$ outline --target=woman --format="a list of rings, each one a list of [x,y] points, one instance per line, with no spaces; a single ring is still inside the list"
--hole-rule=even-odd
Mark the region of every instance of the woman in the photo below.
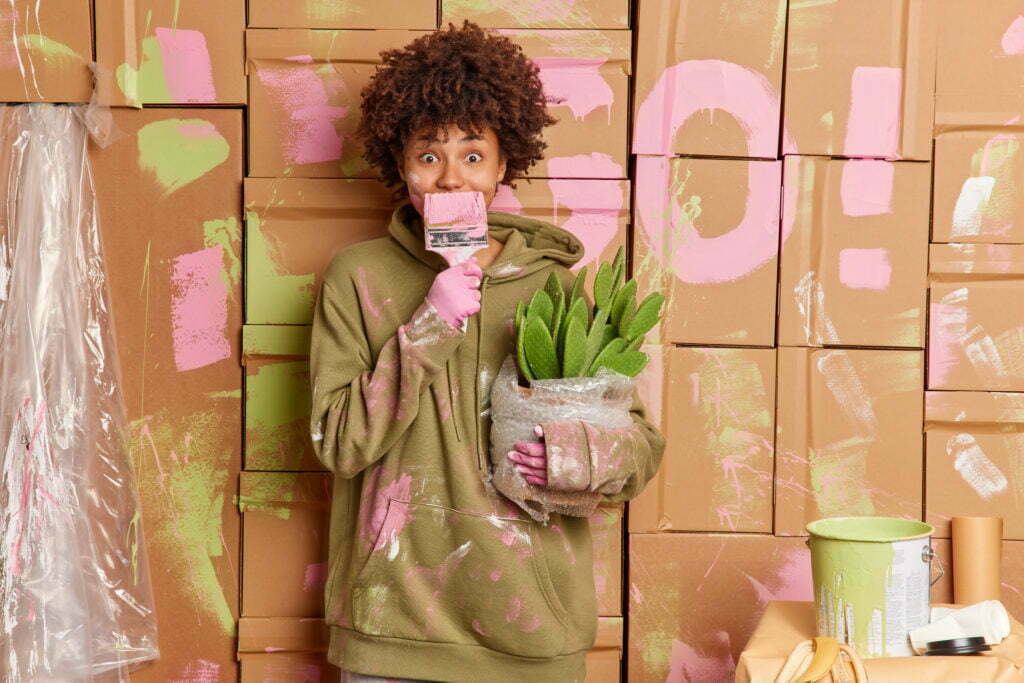
[[[383,53],[383,63],[364,91],[360,132],[368,159],[386,183],[410,199],[395,209],[387,237],[358,244],[339,252],[328,268],[316,304],[311,347],[312,402],[311,432],[317,456],[335,475],[325,613],[330,632],[329,660],[354,675],[449,681],[583,681],[586,651],[593,645],[597,621],[588,520],[555,515],[547,526],[535,523],[482,482],[489,464],[487,406],[491,380],[514,347],[512,319],[517,302],[527,301],[554,271],[568,284],[569,269],[584,253],[579,239],[545,222],[494,212],[489,213],[489,244],[467,263],[449,269],[439,255],[425,250],[421,212],[426,192],[480,191],[489,205],[497,190],[543,157],[542,129],[551,123],[537,70],[513,42],[469,23],[422,36],[403,49]],[[658,468],[664,443],[636,403],[632,428],[614,430],[572,422],[544,423],[542,444],[520,444],[509,457],[529,483],[555,488],[597,491],[613,502],[636,496]],[[566,480],[559,472],[582,471],[590,475]]]

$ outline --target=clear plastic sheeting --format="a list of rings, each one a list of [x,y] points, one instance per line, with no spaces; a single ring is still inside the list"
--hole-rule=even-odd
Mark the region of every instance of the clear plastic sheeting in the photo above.
[[[0,525],[4,543],[0,559],[0,650],[3,682],[127,680],[129,670],[158,656],[155,615],[137,495],[126,436],[126,418],[87,150],[87,134],[76,106],[30,105],[0,107],[0,452]]]
[[[579,420],[614,429],[628,427],[633,423],[631,412],[633,381],[624,375],[603,369],[594,377],[532,380],[528,390],[519,386],[514,357],[509,355],[494,381],[491,391],[491,470],[488,481],[495,489],[514,502],[537,521],[546,523],[551,513],[585,517],[593,513],[603,498],[602,494],[588,491],[573,492],[552,490],[527,483],[514,469],[514,464],[506,457],[517,442],[540,442],[534,430],[537,425],[546,422]]]

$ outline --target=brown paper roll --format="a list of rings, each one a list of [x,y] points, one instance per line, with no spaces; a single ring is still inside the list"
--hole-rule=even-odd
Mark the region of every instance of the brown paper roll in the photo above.
[[[996,517],[952,517],[952,542],[954,601],[958,604],[967,605],[990,599],[1001,600],[1000,573],[1003,519]]]

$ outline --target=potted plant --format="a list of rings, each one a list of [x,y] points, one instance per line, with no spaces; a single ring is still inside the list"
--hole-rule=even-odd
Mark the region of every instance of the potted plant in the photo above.
[[[522,480],[505,455],[519,442],[539,440],[533,427],[547,421],[582,420],[613,428],[629,426],[632,422],[633,378],[648,364],[647,354],[640,350],[647,334],[659,321],[664,297],[656,291],[637,303],[637,281],[625,279],[625,253],[621,247],[612,261],[599,264],[589,302],[583,291],[588,267],[581,269],[568,293],[553,272],[543,289],[536,291],[528,303],[520,303],[515,312],[516,354],[507,358],[491,389],[491,484],[536,519],[545,522],[551,512],[580,516],[591,514],[602,496],[593,492],[561,492],[534,486]]]

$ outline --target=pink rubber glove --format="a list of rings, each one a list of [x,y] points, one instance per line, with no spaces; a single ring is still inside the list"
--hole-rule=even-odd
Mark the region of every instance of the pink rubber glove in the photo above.
[[[527,482],[539,486],[547,486],[547,460],[546,447],[545,443],[517,442],[514,446],[516,450],[508,453],[507,457],[516,464],[515,468]],[[543,429],[538,425],[534,430],[539,437],[543,437]]]
[[[466,318],[480,311],[480,283],[483,272],[474,257],[469,260],[441,271],[436,277],[428,292],[426,299],[446,322],[458,330]]]

